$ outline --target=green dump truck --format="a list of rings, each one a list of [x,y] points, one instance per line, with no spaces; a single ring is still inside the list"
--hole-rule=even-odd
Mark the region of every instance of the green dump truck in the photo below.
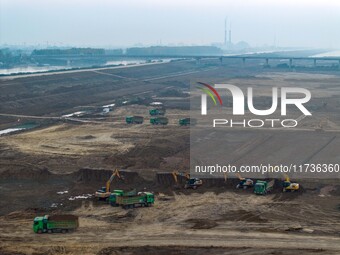
[[[274,184],[274,180],[270,181],[271,182],[258,180],[257,181],[254,187],[254,193],[260,195],[265,195],[270,192],[272,191]]]
[[[155,108],[150,110],[149,109],[149,114],[152,116],[161,115],[165,115],[166,110],[162,108],[162,109]]]
[[[127,116],[126,119],[125,118],[127,124],[142,124],[144,120],[144,117],[140,116]]]
[[[195,119],[187,118],[183,118],[179,120],[179,125],[182,126],[194,125],[196,124],[196,120]]]
[[[55,233],[59,232],[64,233],[77,229],[79,226],[78,216],[72,215],[54,215],[50,216],[48,215],[44,215],[46,216],[36,217],[35,218],[33,222],[33,231],[40,234],[43,233]]]
[[[136,196],[137,194],[137,193],[136,189],[134,189],[130,191],[116,190],[115,190],[110,194],[109,201],[110,205],[113,206],[119,206],[119,204],[117,200],[117,197],[123,196],[125,197]]]
[[[148,207],[154,204],[154,194],[149,192],[140,192],[135,196],[120,196],[116,197],[117,199],[117,203],[123,207],[125,209],[139,207]]]
[[[164,117],[152,117],[154,118],[150,118],[150,123],[153,125],[167,125],[168,123],[168,118]]]

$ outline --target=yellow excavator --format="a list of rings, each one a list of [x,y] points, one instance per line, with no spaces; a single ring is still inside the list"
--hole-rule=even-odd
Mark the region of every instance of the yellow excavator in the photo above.
[[[177,185],[178,183],[178,176],[182,176],[186,178],[187,180],[184,187],[186,189],[193,188],[191,189],[196,189],[203,184],[202,180],[198,178],[192,178],[190,177],[190,173],[186,173],[175,171],[172,174]]]
[[[98,198],[100,200],[107,200],[110,196],[111,192],[110,191],[110,187],[112,182],[116,176],[120,179],[124,179],[123,178],[118,169],[115,169],[112,174],[110,178],[106,183],[106,185],[107,186],[103,187],[97,191],[96,190],[95,197]]]
[[[284,174],[285,178],[285,179],[282,184],[283,184],[283,192],[291,192],[298,191],[300,187],[299,188],[299,183],[292,183],[290,180],[289,176],[286,173],[285,175]]]

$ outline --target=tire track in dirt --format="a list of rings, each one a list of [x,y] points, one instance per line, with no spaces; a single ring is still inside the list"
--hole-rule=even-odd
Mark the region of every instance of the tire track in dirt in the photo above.
[[[306,164],[307,163],[314,157],[324,149],[330,144],[334,141],[337,136],[336,135],[331,138],[331,139],[318,149],[312,154],[303,161],[302,164]]]

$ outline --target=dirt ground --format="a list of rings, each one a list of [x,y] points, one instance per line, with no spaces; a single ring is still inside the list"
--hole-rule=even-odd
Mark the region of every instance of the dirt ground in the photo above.
[[[44,234],[40,235],[32,234],[32,222],[35,212],[29,211],[13,212],[0,218],[2,229],[0,239],[3,254],[17,254],[18,250],[24,254],[175,254],[290,254],[298,252],[302,254],[339,254],[340,248],[339,243],[340,239],[339,212],[340,201],[339,196],[340,187],[336,186],[337,192],[321,196],[320,191],[310,191],[298,196],[291,197],[280,194],[260,197],[248,193],[222,192],[218,194],[211,192],[184,194],[178,192],[172,196],[158,194],[154,207],[126,210],[105,205],[99,205],[90,200],[83,201],[80,207],[71,212],[80,216],[80,227],[76,232],[68,234]]]
[[[339,163],[340,132],[339,72],[293,72],[263,69],[259,63],[250,64],[250,68],[241,70],[238,63],[220,63],[211,61],[197,66],[194,61],[182,62],[115,70],[90,71],[68,74],[56,74],[0,80],[1,96],[0,114],[8,114],[0,117],[0,128],[6,128],[31,119],[23,116],[56,117],[78,110],[82,107],[97,107],[122,98],[129,100],[131,95],[146,95],[156,101],[162,101],[166,106],[169,125],[163,127],[150,125],[147,112],[151,107],[144,103],[117,106],[106,116],[88,116],[77,121],[61,119],[43,120],[38,128],[28,131],[0,137],[0,254],[14,255],[63,254],[135,255],[146,254],[305,254],[340,254],[340,186],[338,177],[326,180],[310,179],[295,179],[302,187],[300,192],[283,194],[278,186],[271,195],[257,196],[250,190],[235,190],[237,180],[232,175],[226,184],[223,179],[205,180],[204,185],[195,191],[182,188],[175,188],[173,179],[170,173],[162,179],[156,176],[174,171],[189,169],[190,128],[178,126],[178,119],[189,116],[189,97],[161,96],[159,91],[175,88],[187,93],[191,80],[212,78],[217,82],[224,81],[235,84],[244,89],[248,86],[258,87],[281,86],[309,86],[314,100],[307,106],[313,111],[313,118],[303,118],[298,128],[289,131],[277,130],[250,131],[235,128],[228,136],[228,150],[223,152],[226,156],[226,161],[241,164],[250,159],[256,164],[259,157],[268,154],[274,162],[287,162],[294,160],[305,162],[324,160]],[[124,210],[96,201],[92,194],[106,182],[115,167],[126,170],[124,181],[114,180],[112,186],[116,189],[130,189],[147,190],[155,193],[156,201],[153,207]],[[33,234],[32,221],[36,215],[71,213],[80,216],[80,227],[76,232],[65,234]],[[140,125],[126,125],[123,119],[128,115],[145,115],[145,122]],[[260,90],[257,96],[262,98],[265,107],[269,94]],[[294,117],[299,117],[298,112],[293,112]],[[23,115],[18,121],[17,113]]]

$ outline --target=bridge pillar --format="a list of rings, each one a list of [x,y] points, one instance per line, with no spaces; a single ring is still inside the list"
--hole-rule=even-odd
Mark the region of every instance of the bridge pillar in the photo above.
[[[245,65],[246,59],[247,58],[242,58],[243,65]]]
[[[293,63],[293,59],[289,59],[289,68],[292,68]]]
[[[314,59],[314,67],[316,67],[317,61],[318,60]]]

